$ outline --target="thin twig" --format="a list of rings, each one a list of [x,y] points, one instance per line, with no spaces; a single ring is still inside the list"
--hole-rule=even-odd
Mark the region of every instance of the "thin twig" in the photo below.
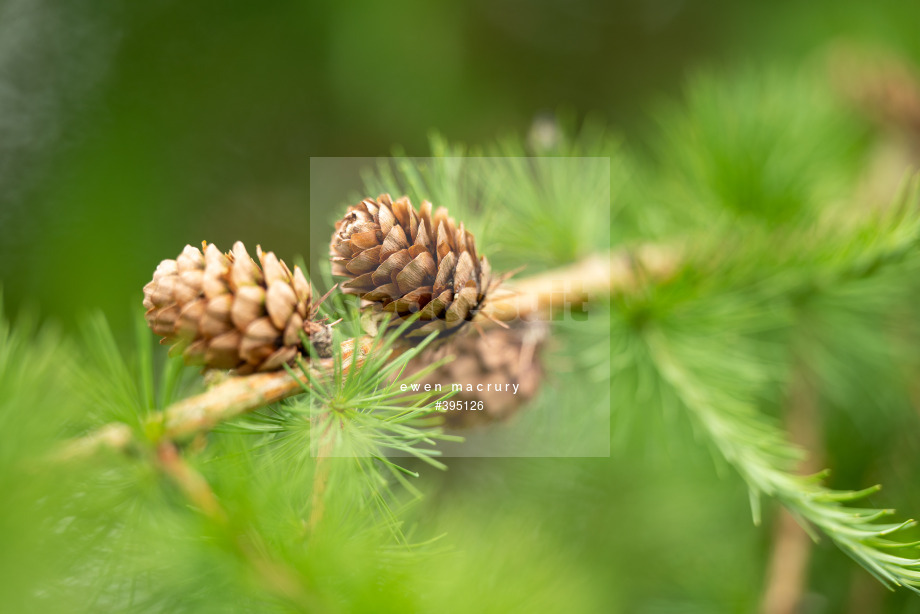
[[[50,456],[50,461],[64,463],[93,455],[100,450],[107,449],[117,451],[126,450],[131,444],[133,435],[131,428],[126,423],[114,422],[105,425],[86,435],[68,442]]]
[[[183,494],[200,513],[217,524],[225,526],[228,520],[216,497],[204,477],[196,471],[183,459],[175,445],[170,442],[162,442],[157,448],[157,463],[161,470],[176,484]]]
[[[676,258],[673,251],[653,246],[642,246],[632,252],[608,253],[593,256],[575,264],[504,284],[497,295],[489,300],[477,316],[476,323],[485,326],[495,320],[508,321],[527,316],[547,317],[555,311],[582,300],[631,289],[641,282],[637,269],[652,277],[666,277],[675,269]],[[182,441],[242,414],[300,393],[308,382],[305,375],[291,376],[286,370],[230,378],[202,393],[180,401],[153,415],[148,422],[152,425],[159,425],[161,437],[168,441]],[[126,450],[132,441],[130,428],[126,424],[112,423],[82,437],[68,442],[54,455],[55,459],[65,461],[89,456],[101,449]],[[335,369],[332,358],[313,361],[309,367],[317,378],[327,377]],[[362,338],[355,364],[360,364],[368,353],[373,351],[371,338]],[[342,345],[343,363],[347,369],[353,361],[354,350],[350,341]]]
[[[322,519],[325,507],[325,494],[329,479],[329,457],[332,452],[335,441],[334,435],[331,431],[335,423],[334,417],[326,416],[327,421],[320,436],[320,445],[316,456],[311,497],[311,509],[307,528],[309,533],[312,534]]]
[[[784,506],[779,511],[774,531],[773,548],[768,566],[766,587],[761,604],[761,614],[794,614],[801,611],[803,597],[807,584],[809,563],[813,546],[812,540],[793,515]],[[787,399],[786,416],[787,427],[791,441],[812,452],[801,464],[800,471],[806,474],[816,474],[823,465],[819,430],[818,403],[818,392],[809,369],[800,365],[794,372]]]
[[[518,280],[508,280],[499,290],[501,295],[489,300],[475,319],[485,325],[491,320],[508,321],[534,314],[547,316],[577,302],[612,293],[629,291],[641,284],[643,274],[653,278],[661,278],[670,275],[675,268],[677,260],[674,250],[646,244],[628,252],[596,254],[569,266],[558,268]]]
[[[250,532],[233,530],[229,517],[205,478],[190,465],[172,442],[164,441],[157,448],[157,466],[178,488],[197,512],[224,530],[243,559],[255,573],[264,589],[278,598],[306,611],[328,611],[329,604],[322,603],[314,596],[307,592],[297,573],[288,566],[269,557],[268,549],[258,536]]]
[[[205,392],[180,401],[153,415],[148,422],[160,425],[163,440],[184,441],[199,433],[207,432],[216,425],[252,410],[284,399],[303,391],[303,386],[309,384],[305,375],[298,373],[296,378],[284,370],[229,378]],[[102,449],[126,450],[132,442],[131,429],[124,423],[110,423],[82,437],[69,441],[52,456],[53,460],[68,461],[89,456]],[[326,377],[334,368],[332,359],[323,359],[308,365],[316,377]],[[343,365],[346,370],[351,367],[353,354],[353,341],[342,343]],[[361,364],[371,350],[372,338],[361,338],[357,364]]]

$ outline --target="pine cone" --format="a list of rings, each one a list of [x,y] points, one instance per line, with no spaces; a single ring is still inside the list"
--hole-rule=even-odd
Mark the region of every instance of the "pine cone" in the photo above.
[[[544,378],[541,353],[548,335],[548,327],[544,321],[517,320],[508,328],[494,328],[482,335],[474,334],[457,338],[449,344],[425,351],[409,363],[403,375],[411,375],[449,354],[454,355],[455,359],[436,369],[419,382],[423,386],[427,384],[441,384],[443,393],[451,391],[454,384],[460,384],[463,389],[447,401],[482,401],[482,410],[461,409],[439,412],[445,419],[446,425],[453,428],[465,428],[508,419],[535,397]],[[505,390],[509,385],[518,387],[515,392]]]
[[[329,327],[313,320],[319,305],[312,303],[312,289],[298,266],[292,271],[271,252],[266,253],[256,247],[261,269],[251,258],[242,242],[236,242],[231,252],[223,255],[214,244],[205,244],[204,254],[197,248],[187,245],[176,260],[164,260],[158,266],[151,281],[144,288],[147,323],[155,333],[163,337],[160,343],[174,343],[173,351],[182,351],[186,363],[217,369],[232,369],[240,374],[278,369],[301,354],[305,354],[299,332],[304,332],[320,355],[331,355],[331,333]]]
[[[352,278],[341,287],[345,290],[375,304],[377,310],[394,314],[394,323],[419,311],[419,318],[406,333],[407,338],[419,339],[436,330],[444,337],[455,332],[471,319],[494,286],[488,260],[477,256],[474,239],[461,222],[458,228],[443,206],[432,213],[432,204],[425,200],[417,212],[406,197],[393,201],[389,195],[381,195],[376,200],[366,199],[349,209],[344,218],[337,223],[330,247],[333,274]]]

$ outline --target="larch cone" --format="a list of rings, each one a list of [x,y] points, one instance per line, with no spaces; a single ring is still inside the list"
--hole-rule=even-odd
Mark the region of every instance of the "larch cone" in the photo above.
[[[300,355],[309,355],[301,337],[302,332],[319,356],[331,356],[331,332],[329,326],[315,320],[318,304],[313,302],[312,288],[299,267],[294,267],[293,272],[271,252],[264,252],[257,246],[258,265],[251,257],[241,242],[236,242],[231,251],[225,254],[212,244],[203,244],[204,252],[188,245],[177,258],[161,261],[144,291],[145,316],[150,329],[163,338],[160,342],[173,344],[172,352],[181,352],[186,362],[214,369],[230,369],[239,374],[280,369]]]
[[[488,260],[477,254],[474,238],[461,222],[459,227],[443,206],[432,212],[432,204],[425,200],[417,211],[406,196],[393,201],[389,195],[381,195],[376,200],[368,198],[349,208],[344,218],[337,222],[330,248],[333,275],[350,278],[341,286],[344,292],[357,295],[382,312],[393,314],[395,324],[417,312],[419,316],[406,332],[406,339],[417,341],[434,331],[441,337],[447,337],[460,330],[471,321],[499,280],[494,280]]]

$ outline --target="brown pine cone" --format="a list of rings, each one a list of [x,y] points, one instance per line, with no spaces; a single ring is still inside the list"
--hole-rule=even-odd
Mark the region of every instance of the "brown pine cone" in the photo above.
[[[472,319],[494,286],[488,259],[477,256],[473,237],[460,222],[459,228],[443,206],[432,213],[432,204],[425,200],[417,212],[406,196],[392,202],[390,195],[381,195],[376,200],[366,199],[349,209],[344,218],[337,223],[330,247],[333,274],[352,278],[342,286],[343,290],[375,304],[375,309],[393,314],[395,323],[419,311],[419,318],[406,333],[407,338],[418,340],[435,330],[445,337],[455,332]]]
[[[299,334],[303,331],[319,354],[328,356],[331,352],[331,331],[327,325],[314,321],[318,305],[312,302],[312,289],[298,266],[292,271],[271,252],[266,253],[256,247],[261,268],[254,262],[241,242],[236,242],[231,252],[224,254],[213,244],[205,244],[204,254],[197,248],[187,245],[177,259],[161,261],[151,280],[144,288],[146,319],[152,330],[163,338],[160,343],[174,343],[173,351],[182,351],[186,363],[203,365],[207,368],[235,370],[239,374],[278,369],[306,352]]]
[[[447,355],[454,355],[454,359],[433,371],[419,382],[422,386],[440,384],[443,392],[450,392],[455,384],[460,384],[463,390],[449,398],[448,402],[482,402],[482,410],[465,409],[437,412],[445,418],[445,424],[452,428],[466,428],[508,419],[535,397],[544,378],[541,354],[548,336],[548,326],[543,321],[517,320],[508,328],[492,328],[483,334],[473,334],[457,338],[448,344],[425,351],[408,364],[403,376],[413,374]]]

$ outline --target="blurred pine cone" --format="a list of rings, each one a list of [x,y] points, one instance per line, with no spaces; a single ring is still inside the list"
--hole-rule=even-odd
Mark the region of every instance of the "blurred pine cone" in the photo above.
[[[482,410],[461,409],[438,412],[445,417],[445,424],[452,428],[466,428],[508,419],[535,397],[545,374],[541,357],[548,335],[548,325],[542,321],[516,320],[507,328],[490,328],[487,333],[459,337],[448,344],[424,351],[409,363],[403,375],[408,376],[449,355],[454,355],[455,359],[438,368],[421,380],[420,384],[441,384],[443,392],[451,392],[453,384],[460,384],[463,389],[447,401],[482,401]],[[516,393],[504,389],[509,386],[518,385]]]
[[[912,140],[915,147],[920,146],[920,71],[907,58],[881,49],[862,47],[849,43],[840,43],[832,47],[830,59],[830,71],[833,85],[850,103],[867,116],[894,129],[901,136],[905,136]],[[904,169],[898,168],[899,173]]]
[[[425,201],[417,212],[406,196],[392,202],[390,195],[381,195],[376,200],[366,199],[349,209],[344,218],[337,223],[330,247],[333,274],[352,278],[341,287],[345,290],[375,304],[375,309],[395,315],[395,322],[419,311],[419,318],[406,333],[407,338],[417,340],[436,330],[444,337],[457,331],[472,318],[494,286],[488,259],[477,256],[474,239],[461,222],[458,228],[443,206],[432,213],[432,203]]]
[[[233,369],[240,374],[278,369],[305,351],[299,333],[304,332],[318,353],[327,356],[331,354],[331,332],[328,326],[313,320],[319,305],[312,303],[312,289],[298,266],[292,271],[271,252],[265,253],[257,246],[257,253],[261,268],[254,262],[241,242],[236,242],[231,252],[224,254],[213,244],[205,244],[204,254],[197,248],[187,245],[177,259],[161,261],[151,280],[144,288],[146,319],[153,332],[163,337],[160,343],[174,343],[173,351],[182,351],[186,363],[217,369]]]

